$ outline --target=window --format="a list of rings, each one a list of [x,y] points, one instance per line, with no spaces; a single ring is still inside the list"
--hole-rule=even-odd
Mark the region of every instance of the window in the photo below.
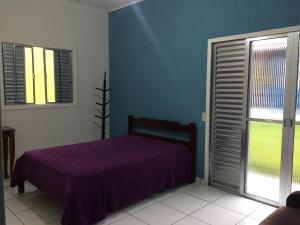
[[[39,105],[59,103],[73,103],[73,88],[72,65],[72,51],[63,49],[55,49],[36,47],[13,43],[2,43],[3,76],[4,90],[4,99],[5,105],[14,105],[35,104]]]

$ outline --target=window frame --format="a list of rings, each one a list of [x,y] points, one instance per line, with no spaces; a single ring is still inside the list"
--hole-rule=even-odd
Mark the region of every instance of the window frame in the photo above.
[[[78,101],[78,97],[77,68],[77,48],[72,46],[57,46],[55,47],[47,45],[39,44],[24,44],[23,42],[17,41],[7,41],[3,40],[1,41],[0,42],[0,74],[0,83],[1,105],[1,109],[4,111],[16,110],[31,109],[38,109],[57,108],[79,107]],[[25,46],[23,47],[39,47],[44,49],[45,50],[54,50],[58,49],[69,50],[72,52],[71,58],[72,78],[73,98],[73,102],[71,103],[50,103],[46,102],[45,104],[31,104],[33,103],[14,105],[6,105],[5,102],[4,79],[3,63],[2,54],[2,43],[20,44]]]

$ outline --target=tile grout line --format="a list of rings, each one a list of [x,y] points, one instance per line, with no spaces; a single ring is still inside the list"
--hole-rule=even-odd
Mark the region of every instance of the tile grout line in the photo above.
[[[23,221],[16,215],[16,213],[9,209],[11,208],[7,207],[12,213],[15,218],[22,224],[24,225]]]
[[[207,204],[199,208],[191,213],[187,213],[173,207],[163,202],[160,202],[160,204],[164,205],[175,210],[184,214],[188,216],[201,209],[205,207],[210,204],[210,203],[206,201]]]
[[[17,215],[16,214],[22,213],[26,211],[29,211],[33,209],[38,207],[40,205],[36,205],[23,210],[17,212],[13,212],[7,205],[6,204],[7,208],[9,208],[11,212],[12,211],[13,213],[13,214]]]
[[[188,215],[186,215],[186,216],[170,224],[173,225],[185,219],[186,218],[188,218]]]
[[[247,217],[248,216],[256,210],[262,206],[262,205],[259,206],[253,210],[249,213],[248,214],[244,214],[232,209],[213,203],[216,201],[212,202],[212,204],[221,208],[232,211],[233,212],[234,212]]]
[[[129,214],[125,211],[123,209],[116,211],[112,213],[112,214],[116,213],[121,212],[127,215],[123,218],[118,219],[112,222],[109,222],[108,225],[118,222],[130,216],[130,214]]]
[[[10,211],[17,220],[23,225],[25,225],[21,218],[16,214],[18,214],[28,211],[30,211],[35,208],[39,207],[39,205],[36,205],[32,207],[16,212],[12,211],[7,205],[6,203],[5,205]],[[18,200],[18,197],[22,197],[20,196],[15,195],[17,196],[11,199],[6,200],[4,201],[14,200]],[[45,224],[49,224],[56,221],[56,219],[47,223]],[[43,196],[44,195],[39,195],[41,196],[36,196],[36,198],[39,198]],[[37,200],[35,199],[31,199],[35,201]],[[39,191],[38,189],[35,190]]]
[[[132,217],[148,225],[150,225],[150,224],[142,220],[134,215],[131,215]]]
[[[25,225],[21,219],[15,214],[13,215],[21,224]]]

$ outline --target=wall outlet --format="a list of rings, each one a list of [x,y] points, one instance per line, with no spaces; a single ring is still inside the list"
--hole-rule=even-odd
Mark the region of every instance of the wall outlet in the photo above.
[[[202,121],[205,122],[208,120],[208,113],[204,112],[202,114]]]

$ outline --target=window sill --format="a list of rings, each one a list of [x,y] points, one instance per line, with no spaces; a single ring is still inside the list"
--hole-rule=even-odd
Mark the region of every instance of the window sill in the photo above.
[[[45,109],[62,108],[68,108],[79,107],[79,104],[77,103],[71,103],[67,104],[54,104],[36,105],[2,105],[1,111],[8,111],[19,110],[36,109]]]

